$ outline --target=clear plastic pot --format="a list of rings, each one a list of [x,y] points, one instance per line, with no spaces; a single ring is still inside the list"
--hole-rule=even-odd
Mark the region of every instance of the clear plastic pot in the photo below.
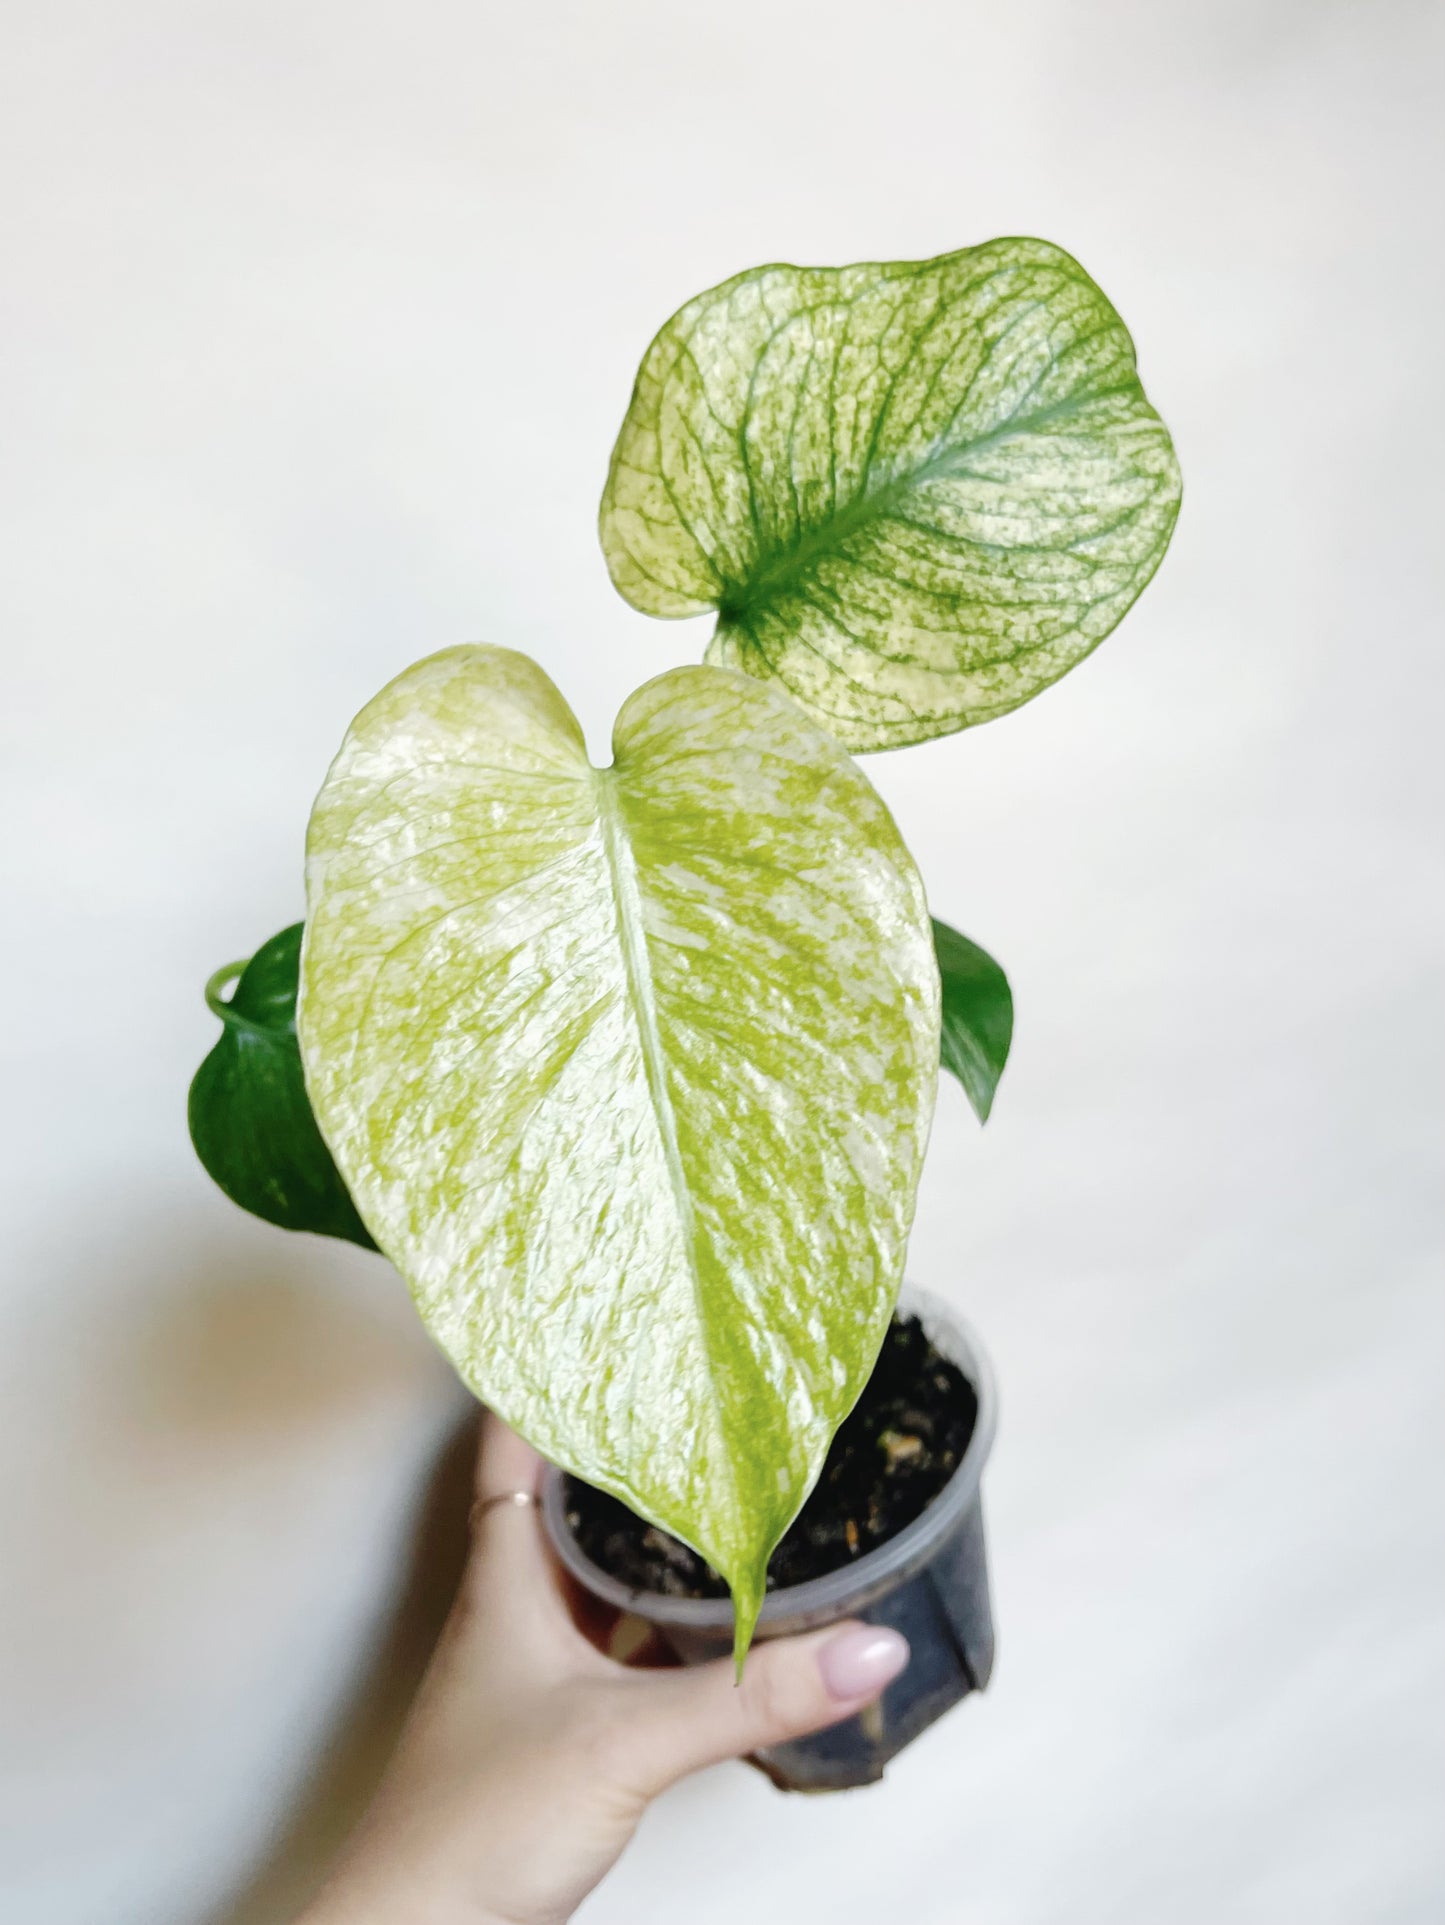
[[[988,1683],[995,1655],[980,1486],[997,1424],[997,1395],[991,1368],[976,1337],[948,1306],[924,1292],[905,1286],[899,1311],[917,1315],[932,1342],[962,1370],[978,1397],[977,1420],[964,1456],[949,1484],[921,1515],[885,1544],[829,1575],[767,1594],[759,1619],[758,1638],[780,1637],[851,1617],[896,1628],[909,1640],[911,1662],[876,1705],[826,1731],[758,1753],[754,1761],[783,1789],[819,1791],[854,1787],[879,1780],[889,1760],[955,1703]],[[731,1601],[684,1599],[634,1590],[602,1570],[582,1552],[567,1525],[562,1475],[553,1470],[544,1485],[543,1515],[552,1542],[564,1566],[593,1595],[656,1626],[683,1662],[692,1664],[727,1655],[733,1646]]]

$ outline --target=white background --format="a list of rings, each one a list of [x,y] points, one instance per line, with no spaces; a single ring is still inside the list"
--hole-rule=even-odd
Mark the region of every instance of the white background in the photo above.
[[[1018,996],[1017,1050],[987,1132],[944,1090],[910,1267],[981,1327],[1003,1381],[1003,1425],[988,1484],[1001,1648],[996,1684],[918,1742],[874,1792],[792,1801],[730,1765],[667,1798],[585,1920],[941,1925],[1427,1925],[1445,1915],[1441,1444],[1441,483],[1440,10],[1376,0],[1010,0],[989,5],[579,0],[574,4],[10,0],[0,64],[4,704],[3,1581],[0,1914],[20,1925],[255,1925],[284,1920],[363,1794],[443,1595],[457,1513],[423,1527],[423,1491],[462,1402],[380,1260],[272,1231],[229,1208],[191,1161],[184,1087],[214,1035],[201,981],[300,913],[299,849],[309,801],[352,711],[407,661],[464,638],[533,651],[577,706],[601,760],[611,713],[634,684],[703,648],[706,626],[650,624],[614,597],[593,534],[606,458],[646,341],[682,299],[750,263],[914,257],[1016,231],[1074,250],[1124,312],[1187,476],[1180,531],[1158,580],[1101,653],[1031,708],[989,728],[869,763],[920,859],[935,905],[1005,960]]]

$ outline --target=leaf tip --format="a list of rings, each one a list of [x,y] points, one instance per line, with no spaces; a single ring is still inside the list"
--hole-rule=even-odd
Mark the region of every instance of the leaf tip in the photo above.
[[[746,1656],[752,1644],[765,1591],[766,1558],[761,1568],[733,1580],[731,1584],[734,1619],[733,1658],[736,1684],[741,1684]]]

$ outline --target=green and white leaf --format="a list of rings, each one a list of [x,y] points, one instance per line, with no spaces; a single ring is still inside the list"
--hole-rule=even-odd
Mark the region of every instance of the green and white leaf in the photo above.
[[[370,1231],[408,1281],[423,1317],[468,1384],[540,1450],[695,1546],[732,1584],[740,1654],[751,1636],[770,1552],[812,1486],[832,1435],[868,1379],[897,1290],[934,1097],[939,1053],[939,984],[926,905],[916,870],[881,799],[837,745],[774,689],[717,668],[675,669],[629,697],[616,722],[611,767],[591,767],[577,721],[539,667],[511,651],[463,647],[424,660],[385,689],[354,722],[312,813],[299,1027],[309,1089],[317,1117]]]
[[[984,949],[936,917],[932,924],[941,985],[941,1065],[959,1080],[980,1122],[987,1122],[1011,1045],[1014,1015],[1012,993],[1004,970]]]
[[[1130,335],[1102,292],[1072,257],[1042,240],[1008,238],[926,261],[809,269],[777,264],[749,271],[692,300],[665,325],[646,355],[614,453],[601,509],[600,536],[614,585],[640,611],[669,618],[719,610],[708,661],[774,679],[853,751],[902,746],[990,720],[1028,701],[1087,655],[1118,623],[1158,567],[1175,523],[1182,485],[1169,435],[1141,388]]]

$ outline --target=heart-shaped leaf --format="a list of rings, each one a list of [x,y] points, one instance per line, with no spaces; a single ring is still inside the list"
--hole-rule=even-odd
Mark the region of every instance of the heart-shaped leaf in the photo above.
[[[989,720],[1028,701],[1091,651],[1121,619],[1160,564],[1177,516],[1181,483],[1169,435],[1142,392],[1129,333],[1101,291],[1072,257],[1038,239],[1002,239],[928,261],[807,270],[779,264],[749,271],[687,303],[648,349],[613,457],[601,510],[600,535],[614,585],[639,610],[662,617],[720,611],[707,659],[777,680],[849,748],[863,751],[910,744]]]
[[[1001,967],[986,951],[956,930],[935,918],[932,924],[941,984],[941,1062],[961,1083],[981,1123],[987,1121],[1010,1048],[1013,1026],[1013,999],[1007,979]]]
[[[290,1227],[346,1237],[371,1249],[376,1246],[361,1224],[311,1113],[294,1033],[302,923],[296,923],[261,948],[249,965],[233,964],[216,973],[207,986],[207,1001],[230,1027],[193,1085],[191,1130],[201,1160],[226,1194],[256,1214]],[[960,1081],[981,1121],[987,1121],[1010,1046],[1013,1022],[1012,996],[1004,971],[986,951],[935,917],[932,924],[941,988],[941,1064]],[[224,987],[238,976],[243,979],[233,1002],[223,1000]],[[306,1120],[296,1124],[298,1104],[306,1104]],[[278,1128],[277,1102],[285,1115]],[[244,1062],[252,1073],[237,1073]]]
[[[524,656],[468,647],[434,656],[401,675],[356,718],[311,817],[299,1035],[315,1112],[368,1226],[408,1281],[424,1319],[470,1386],[540,1450],[696,1547],[733,1586],[739,1653],[750,1639],[770,1553],[816,1477],[832,1434],[868,1379],[899,1283],[940,1058],[938,975],[919,876],[882,801],[834,741],[775,690],[716,668],[675,669],[632,695],[616,720],[611,767],[591,767],[578,725],[550,680]]]
[[[188,1101],[189,1129],[200,1161],[224,1193],[249,1212],[282,1227],[338,1237],[374,1249],[319,1131],[307,1097],[297,1042],[295,1018],[302,925],[298,922],[272,938],[245,964],[232,964],[212,977],[206,991],[208,1004],[223,1023],[223,1034],[193,1078]],[[236,985],[228,1001],[222,991],[233,978]]]

